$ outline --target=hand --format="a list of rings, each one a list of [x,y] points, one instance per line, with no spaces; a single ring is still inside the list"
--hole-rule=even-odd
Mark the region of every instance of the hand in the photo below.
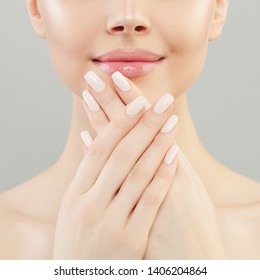
[[[214,207],[206,190],[200,179],[191,165],[179,148],[177,170],[171,187],[159,211],[149,236],[149,241],[146,253],[144,258],[151,259],[225,259],[225,254],[221,240]],[[138,96],[143,95],[141,91],[129,80],[124,77],[119,73],[116,73],[113,78],[116,83],[120,98],[111,91],[107,98],[111,100],[106,111],[110,121],[115,117],[122,104],[121,99],[125,105]],[[109,124],[96,119],[92,114],[88,114],[90,120],[98,134],[102,130]],[[98,101],[102,96],[93,92],[93,94]],[[126,87],[127,93],[124,92]]]
[[[226,257],[219,230],[214,206],[203,184],[191,165],[179,148],[178,157],[178,164],[173,183],[159,211],[150,233],[148,247],[145,255],[145,259],[226,259]]]
[[[87,150],[74,178],[65,195],[61,204],[56,227],[53,254],[53,259],[143,259],[146,250],[149,233],[159,208],[168,191],[176,169],[176,160],[173,160],[177,150],[173,147],[175,130],[169,131],[168,123],[164,126],[171,115],[171,111],[173,98],[166,95],[156,104],[144,113],[145,101],[143,97],[139,97],[126,106],[122,103],[117,115],[112,121],[107,120],[108,108],[114,104],[107,102],[114,90],[106,86],[105,92],[99,93],[100,100],[98,105],[88,92],[84,94],[92,111],[88,109],[88,111],[96,121],[108,125],[93,141],[87,132],[83,133]]]

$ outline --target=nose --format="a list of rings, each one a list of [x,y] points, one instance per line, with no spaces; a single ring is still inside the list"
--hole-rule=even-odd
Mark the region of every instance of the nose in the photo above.
[[[112,11],[110,16],[107,22],[107,27],[106,25],[107,32],[113,35],[141,35],[145,34],[149,32],[151,27],[148,18],[144,14],[144,12],[141,12],[136,3],[138,1],[129,0],[121,2],[121,6],[116,9],[117,10]]]

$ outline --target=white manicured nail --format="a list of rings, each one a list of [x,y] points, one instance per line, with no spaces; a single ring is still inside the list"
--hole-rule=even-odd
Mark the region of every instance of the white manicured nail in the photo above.
[[[105,84],[101,78],[93,71],[89,71],[84,77],[91,88],[97,92],[101,92],[104,91],[105,87],[106,87]]]
[[[174,160],[176,156],[178,151],[178,147],[175,145],[174,147],[173,145],[167,153],[165,157],[164,161],[167,165],[171,164]]]
[[[93,142],[93,140],[89,132],[86,130],[87,131],[82,131],[81,133],[81,137],[86,147],[89,148]]]
[[[99,105],[91,94],[90,94],[87,90],[83,92],[83,96],[84,100],[88,107],[91,111],[96,112],[100,109],[100,106]]]
[[[137,115],[144,107],[145,109],[146,102],[147,102],[145,98],[141,96],[138,97],[128,105],[127,111],[126,111],[128,115],[132,116]]]
[[[112,75],[112,79],[115,84],[121,91],[125,92],[129,91],[131,87],[129,83],[125,77],[118,71],[116,72]]]
[[[174,100],[174,98],[171,94],[167,93],[163,95],[155,105],[154,108],[154,112],[159,114],[163,113],[170,107]]]
[[[162,133],[167,133],[171,132],[177,123],[178,121],[178,117],[176,115],[172,115],[167,121],[161,130]]]

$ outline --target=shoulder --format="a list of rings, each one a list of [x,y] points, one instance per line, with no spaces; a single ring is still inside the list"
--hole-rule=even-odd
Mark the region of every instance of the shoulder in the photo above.
[[[247,205],[254,206],[260,205],[260,183],[253,180],[244,176],[241,175],[237,177],[235,187],[236,191],[234,192],[234,196],[237,196],[241,198],[242,202],[244,201],[245,202],[241,204]]]
[[[225,180],[219,189],[221,189],[221,199],[219,199],[219,203],[216,208],[216,212],[225,249],[230,259],[260,259],[260,183],[236,173],[231,172],[229,177],[225,176]]]
[[[216,182],[211,189],[214,197],[217,197],[216,206],[225,207],[239,207],[256,205],[260,204],[260,183],[252,179],[240,174],[233,171],[227,168],[221,170],[216,176]]]
[[[0,259],[4,260],[9,259],[43,259],[50,255],[50,242],[53,231],[42,219],[33,213],[29,214],[27,210],[24,211],[28,203],[28,202],[23,196],[21,200],[20,190],[19,188],[15,188],[10,191],[0,194]],[[30,207],[30,210],[35,209]]]
[[[16,245],[16,240],[14,228],[15,218],[15,214],[9,208],[7,203],[6,202],[4,194],[0,194],[0,233],[1,231],[0,238],[0,259],[13,259],[14,252],[13,250]]]

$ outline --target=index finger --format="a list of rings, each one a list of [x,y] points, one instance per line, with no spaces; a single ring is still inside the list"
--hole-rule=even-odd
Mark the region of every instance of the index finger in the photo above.
[[[112,75],[112,79],[114,83],[116,90],[121,99],[126,105],[130,103],[136,98],[139,96],[145,96],[141,90],[129,79],[123,75],[123,74],[118,71]],[[150,108],[152,106],[151,105],[148,101],[146,105],[146,110]]]
[[[116,72],[112,75],[112,79],[114,83],[114,87],[109,85],[97,74],[93,71],[89,71],[85,76],[89,86],[89,91],[85,91],[85,97],[91,96],[91,98],[98,102],[98,106],[102,107],[102,113],[104,113],[106,118],[98,112],[92,112],[86,109],[88,117],[92,124],[97,134],[100,134],[111,120],[116,117],[116,115],[120,113],[125,106],[129,104],[133,101],[138,97],[144,95],[140,89],[136,86],[128,79],[123,76],[120,72]],[[146,101],[145,109],[146,110],[152,106]],[[88,105],[88,100],[84,98]],[[89,92],[89,94],[86,93]]]

